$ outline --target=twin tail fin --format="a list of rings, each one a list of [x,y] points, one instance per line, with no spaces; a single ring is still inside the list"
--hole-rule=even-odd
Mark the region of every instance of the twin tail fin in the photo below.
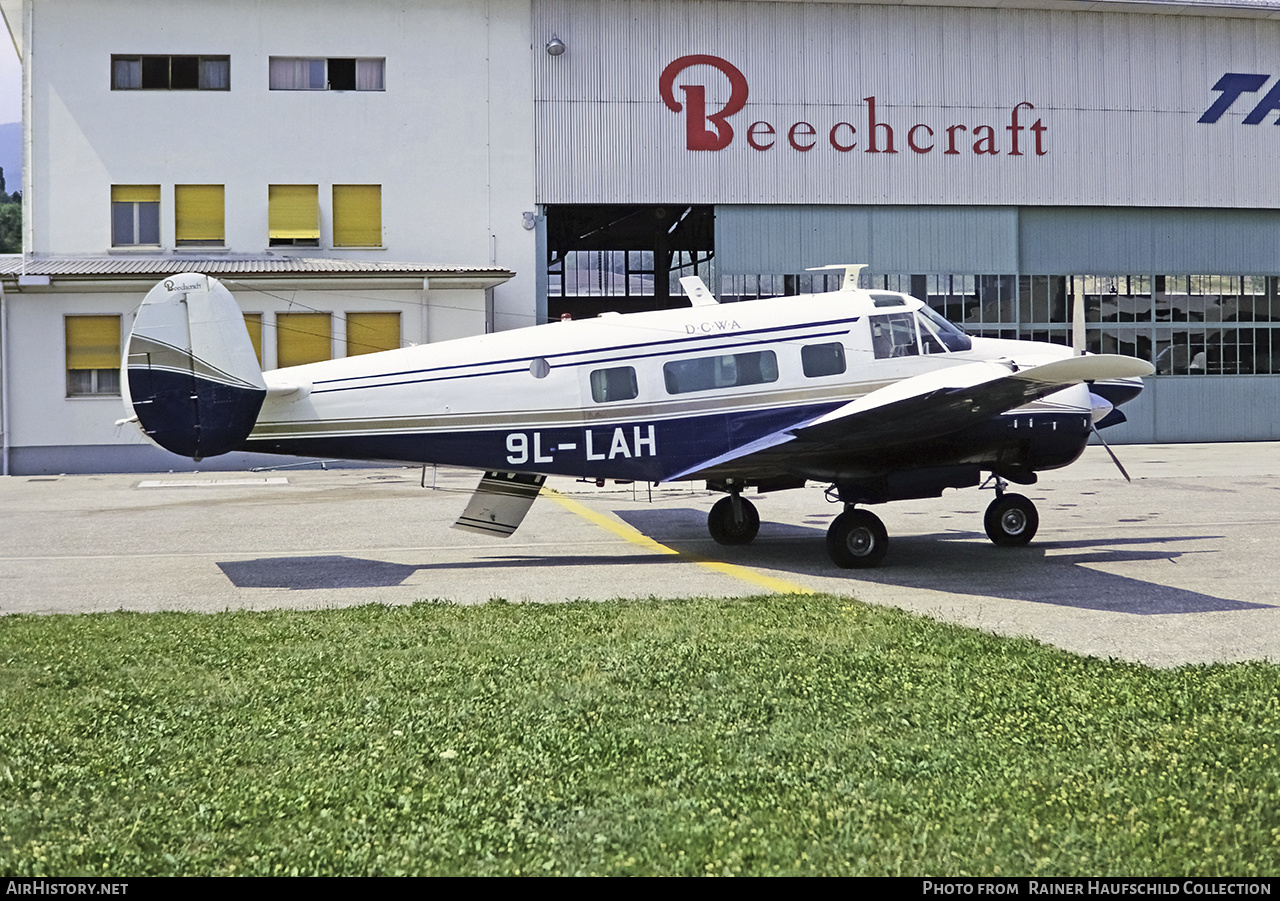
[[[148,293],[138,310],[123,358],[125,401],[146,436],[163,449],[197,460],[238,449],[251,432],[267,393],[262,374],[241,310],[229,291],[217,280],[196,272],[166,278]]]

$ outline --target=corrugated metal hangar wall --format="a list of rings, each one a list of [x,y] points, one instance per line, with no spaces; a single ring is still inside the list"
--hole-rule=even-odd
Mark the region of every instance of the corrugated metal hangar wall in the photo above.
[[[811,266],[840,262],[867,262],[875,272],[930,273],[1125,274],[1129,273],[1246,275],[1275,274],[1280,268],[1280,210],[1251,210],[1131,208],[717,205],[716,212],[716,257],[719,274],[798,273]]]

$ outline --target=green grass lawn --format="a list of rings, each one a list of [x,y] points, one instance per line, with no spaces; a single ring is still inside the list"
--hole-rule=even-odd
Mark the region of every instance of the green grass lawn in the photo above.
[[[1079,657],[1027,640],[1011,640],[826,595],[527,605],[368,607],[310,612],[0,617],[0,872],[15,875],[769,873],[979,875],[1276,874],[1280,866],[1280,666],[1258,663],[1165,670]]]

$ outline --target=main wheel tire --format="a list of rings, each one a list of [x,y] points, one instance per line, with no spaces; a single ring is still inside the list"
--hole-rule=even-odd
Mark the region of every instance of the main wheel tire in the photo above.
[[[734,517],[733,498],[727,497],[718,501],[712,508],[708,516],[708,529],[712,537],[717,543],[727,546],[736,546],[750,544],[758,534],[760,523],[758,511],[750,501],[740,498],[742,520],[738,521]]]
[[[883,561],[888,547],[887,531],[881,520],[871,512],[860,509],[849,509],[837,516],[829,528],[826,539],[828,552],[834,563],[841,568],[868,568],[877,566]]]
[[[1035,536],[1039,524],[1038,513],[1033,503],[1025,497],[1017,494],[1005,494],[995,499],[988,507],[984,517],[985,531],[992,542],[999,546],[1011,547],[1026,545]]]

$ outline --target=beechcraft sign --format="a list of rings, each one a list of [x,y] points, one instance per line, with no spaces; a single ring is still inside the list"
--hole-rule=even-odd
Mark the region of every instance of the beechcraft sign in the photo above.
[[[877,96],[861,97],[860,114],[836,121],[748,121],[750,116],[742,117],[735,132],[734,119],[744,110],[751,92],[745,75],[729,61],[713,55],[698,54],[680,57],[666,66],[659,77],[659,93],[667,109],[684,116],[687,151],[721,151],[740,138],[753,150],[763,153],[773,151],[807,153],[811,151],[847,153],[973,155],[1042,157],[1050,154],[1049,129],[1030,101],[1016,103],[995,122],[944,120],[912,123],[909,119],[897,119],[877,109]],[[708,66],[721,72],[730,83],[728,100],[717,109],[708,109],[705,84],[687,83],[679,76],[696,66]]]

